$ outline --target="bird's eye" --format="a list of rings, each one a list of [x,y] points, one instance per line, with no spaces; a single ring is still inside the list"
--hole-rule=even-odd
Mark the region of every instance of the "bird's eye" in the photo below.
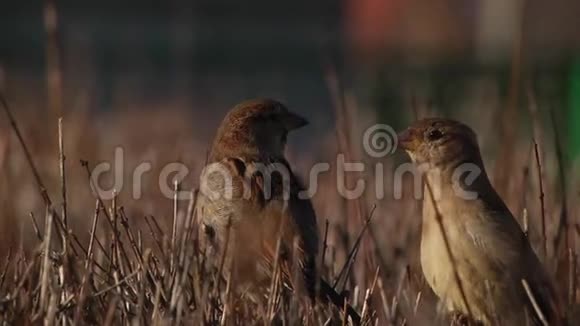
[[[432,141],[440,139],[443,135],[443,134],[440,130],[436,129],[434,129],[429,132],[427,136],[428,140]]]

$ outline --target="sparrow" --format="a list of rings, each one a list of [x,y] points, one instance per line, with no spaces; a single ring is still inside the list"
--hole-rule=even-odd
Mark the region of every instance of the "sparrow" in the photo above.
[[[231,265],[235,257],[236,276],[242,280],[263,276],[274,264],[276,251],[282,255],[289,271],[294,238],[298,240],[300,266],[305,276],[304,288],[310,287],[315,274],[315,261],[318,251],[318,231],[315,214],[310,201],[299,199],[298,194],[302,189],[302,185],[292,171],[284,155],[288,132],[306,126],[307,122],[303,117],[291,112],[282,104],[273,100],[256,99],[243,102],[235,106],[224,118],[218,130],[209,155],[208,164],[202,173],[198,212],[203,226],[205,242],[213,256],[225,255],[227,264]],[[279,236],[281,239],[280,248],[276,248]],[[225,248],[227,239],[229,248]]]
[[[319,237],[316,216],[312,203],[307,196],[300,196],[304,187],[284,156],[288,133],[307,125],[307,120],[299,115],[290,111],[280,102],[269,99],[255,99],[242,102],[229,111],[221,123],[213,142],[206,167],[201,175],[199,195],[197,201],[197,212],[202,224],[202,241],[208,256],[217,261],[223,259],[225,268],[229,270],[236,283],[260,287],[269,286],[274,265],[280,268],[283,280],[289,288],[306,293],[313,299],[317,296],[317,283],[322,294],[343,308],[344,298],[317,276],[316,261],[319,250]],[[297,268],[302,277],[297,280],[292,279]],[[356,318],[351,308],[349,313]]]
[[[475,132],[465,124],[452,120],[437,118],[418,120],[398,135],[398,146],[407,152],[414,163],[424,175],[423,204],[422,214],[423,218],[420,251],[420,261],[425,279],[435,293],[450,312],[462,314],[482,324],[523,325],[528,317],[539,325],[543,320],[552,325],[562,325],[564,321],[557,296],[547,274],[519,225],[488,179],[482,160]]]

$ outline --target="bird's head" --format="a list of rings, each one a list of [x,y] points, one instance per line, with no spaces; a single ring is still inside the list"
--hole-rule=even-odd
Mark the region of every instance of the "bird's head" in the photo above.
[[[278,156],[282,156],[286,145],[287,136],[290,131],[300,128],[308,124],[307,120],[299,115],[288,110],[282,103],[269,99],[253,99],[241,103],[232,108],[223,120],[218,131],[212,152],[215,154],[220,151],[235,152],[237,149],[248,154],[264,154]]]
[[[434,167],[444,169],[466,162],[480,164],[481,158],[475,132],[471,128],[464,124],[450,119],[434,118],[430,118],[417,121],[398,135],[398,145],[408,153],[413,161],[418,164],[427,163],[430,167]]]

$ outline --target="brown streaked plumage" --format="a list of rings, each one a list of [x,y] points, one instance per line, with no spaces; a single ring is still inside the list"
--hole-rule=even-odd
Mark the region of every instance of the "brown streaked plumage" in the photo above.
[[[287,133],[308,124],[305,119],[289,111],[282,103],[267,99],[258,99],[243,102],[234,107],[223,120],[218,130],[209,156],[208,167],[202,175],[200,194],[198,198],[197,209],[205,231],[204,238],[210,258],[216,258],[222,255],[229,234],[226,258],[226,266],[233,266],[232,275],[238,283],[251,288],[263,288],[270,283],[271,272],[276,258],[277,241],[280,237],[279,261],[284,281],[295,290],[304,291],[314,300],[316,282],[320,280],[320,292],[324,299],[328,298],[342,309],[345,299],[336,293],[327,283],[317,278],[316,267],[319,239],[316,217],[311,200],[297,196],[303,190],[303,186],[293,172],[284,155]],[[292,284],[292,267],[298,265],[303,275],[298,284]],[[349,314],[357,325],[361,318],[349,306]],[[231,185],[224,181],[223,172],[231,176]],[[292,261],[295,252],[297,261]],[[223,195],[229,190],[229,197]],[[297,251],[293,249],[297,242]],[[216,193],[222,196],[212,196]]]
[[[276,245],[281,229],[282,231],[281,255],[290,259],[294,237],[298,240],[300,251],[299,262],[305,274],[305,280],[313,282],[315,274],[315,259],[318,252],[318,233],[314,211],[309,200],[298,199],[298,193],[302,190],[302,186],[294,175],[284,156],[287,133],[303,126],[307,123],[305,119],[289,111],[281,103],[271,100],[251,100],[243,102],[236,106],[227,114],[219,128],[209,156],[209,166],[224,170],[231,178],[231,197],[225,198],[228,187],[221,172],[215,173],[215,168],[207,169],[202,178],[207,190],[218,193],[221,198],[213,198],[202,191],[198,199],[198,212],[206,232],[205,236],[208,249],[215,258],[223,253],[229,224],[231,221],[231,240],[226,257],[226,263],[235,265],[236,271],[235,276],[241,283],[258,284],[263,280],[265,284],[275,259]],[[292,263],[286,258],[283,268],[288,271]],[[271,183],[269,188],[267,177],[271,172]],[[306,287],[314,287],[311,283]]]
[[[522,279],[528,283],[535,299],[550,325],[564,324],[558,298],[544,269],[516,220],[492,186],[485,171],[475,133],[466,125],[452,120],[433,118],[417,121],[399,135],[399,146],[408,152],[413,161],[423,168],[433,196],[430,195],[426,184],[423,195],[423,226],[421,244],[421,264],[427,282],[450,311],[467,314],[467,308],[453,274],[454,265],[461,281],[472,317],[486,325],[495,324],[498,319],[503,325],[520,325],[525,323],[526,313],[537,323],[540,323],[522,284]],[[452,265],[437,220],[439,214],[456,264]],[[472,173],[473,178],[465,177],[468,173]]]

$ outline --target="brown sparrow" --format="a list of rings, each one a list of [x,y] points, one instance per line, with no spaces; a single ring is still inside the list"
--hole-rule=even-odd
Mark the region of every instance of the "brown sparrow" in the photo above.
[[[426,280],[435,293],[450,311],[463,313],[484,324],[524,325],[527,315],[538,324],[541,320],[539,315],[551,325],[561,324],[563,320],[557,298],[548,276],[517,222],[491,184],[485,171],[474,131],[460,122],[445,119],[434,118],[417,121],[399,135],[398,142],[400,147],[408,152],[413,162],[425,173],[425,185],[423,195],[423,219],[420,260]],[[452,253],[449,257],[446,241]],[[539,309],[534,309],[532,300]],[[524,282],[529,290],[525,289]]]
[[[269,285],[276,259],[281,271],[283,281],[292,289],[305,291],[313,300],[317,294],[324,301],[329,300],[341,310],[344,308],[345,298],[336,292],[326,281],[317,277],[316,260],[319,249],[319,238],[315,212],[309,198],[298,196],[304,188],[293,172],[284,155],[288,133],[307,124],[305,119],[289,110],[278,101],[257,99],[243,102],[234,107],[223,120],[219,128],[210,153],[207,167],[202,174],[200,192],[197,204],[198,213],[203,224],[205,242],[209,256],[215,258],[225,255],[225,262],[237,282],[251,286]],[[355,324],[360,324],[360,316],[347,304],[347,313]],[[297,285],[292,278],[294,265],[302,275]],[[318,294],[316,290],[317,281],[319,286]]]
[[[205,242],[210,256],[219,257],[225,254],[226,265],[235,268],[234,277],[238,282],[258,284],[262,281],[267,284],[278,251],[281,268],[288,275],[292,267],[293,245],[295,238],[298,245],[297,260],[305,278],[301,288],[313,293],[316,276],[316,258],[318,251],[318,232],[315,214],[310,200],[298,198],[298,194],[303,188],[284,156],[287,134],[307,124],[305,119],[290,111],[281,103],[271,100],[251,100],[238,104],[226,115],[219,128],[209,155],[208,165],[202,174],[200,192],[197,205],[198,213],[203,224]],[[226,252],[225,244],[228,237],[228,247]],[[281,241],[277,250],[278,237]]]

